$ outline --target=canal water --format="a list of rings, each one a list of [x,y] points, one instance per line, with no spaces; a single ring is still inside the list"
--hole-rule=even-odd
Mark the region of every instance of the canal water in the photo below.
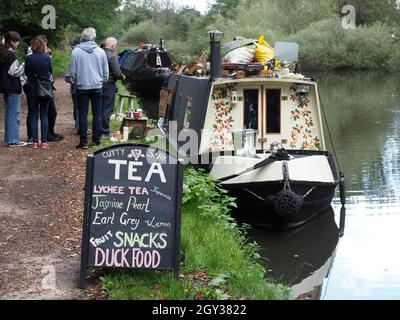
[[[250,230],[250,238],[256,240],[262,248],[263,262],[271,277],[290,286],[296,299],[320,299],[324,300],[337,299],[400,299],[400,87],[400,78],[395,75],[368,73],[346,74],[318,74],[317,77],[328,122],[341,168],[346,177],[347,199],[344,235],[340,238],[340,215],[344,213],[337,195],[329,209],[323,215],[300,228],[283,234],[259,229]],[[328,149],[332,151],[327,132],[325,133]]]

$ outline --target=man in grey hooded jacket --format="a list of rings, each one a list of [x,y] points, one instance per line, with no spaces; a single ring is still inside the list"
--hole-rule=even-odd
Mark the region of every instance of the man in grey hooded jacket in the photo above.
[[[102,91],[103,83],[108,80],[109,74],[109,70],[107,58],[105,53],[94,41],[96,37],[96,31],[92,28],[87,28],[82,32],[80,45],[79,43],[72,52],[71,60],[68,72],[70,76],[71,84],[75,86],[78,100],[80,135],[80,142],[76,147],[79,149],[88,149],[87,131],[88,127],[88,122],[87,118],[88,114],[89,100],[92,106],[93,120],[93,146],[99,145],[102,132]]]

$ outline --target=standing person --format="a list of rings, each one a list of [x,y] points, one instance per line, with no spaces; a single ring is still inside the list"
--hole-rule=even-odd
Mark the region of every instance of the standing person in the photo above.
[[[20,78],[23,79],[22,84],[23,91],[27,97],[26,102],[27,100],[27,116],[26,120],[27,134],[27,138],[26,142],[28,145],[33,144],[33,136],[32,131],[30,126],[31,122],[31,114],[33,109],[30,105],[30,99],[28,99],[27,83],[27,79],[25,74]],[[27,53],[26,56],[30,55],[32,54],[32,50],[31,46],[27,49]],[[30,45],[32,45],[34,38],[30,41]]]
[[[50,142],[56,142],[61,141],[65,138],[63,135],[55,133],[55,127],[57,115],[57,109],[55,103],[55,97],[51,98],[49,102],[48,115],[48,136],[47,140]],[[44,42],[46,46],[46,52],[52,59],[52,51],[48,46],[47,47],[48,43],[47,37],[43,35],[40,35],[36,37],[44,41]],[[52,81],[54,84],[54,80],[52,77]]]
[[[79,128],[79,116],[78,101],[76,91],[76,86],[73,84],[71,82],[70,76],[68,72],[67,73],[65,76],[65,81],[70,84],[70,93],[72,98],[73,106],[73,116],[75,124],[75,130],[76,134],[80,135]]]
[[[22,147],[28,144],[19,141],[20,113],[20,95],[22,92],[22,88],[20,78],[24,72],[24,64],[20,65],[15,52],[19,45],[20,40],[20,36],[17,32],[11,31],[4,36],[4,44],[0,44],[0,93],[4,93],[5,109],[5,127],[4,140],[6,145],[10,147]]]
[[[46,83],[51,84],[52,65],[50,57],[46,52],[46,46],[43,40],[37,37],[32,43],[31,47],[33,53],[25,57],[25,73],[28,79],[26,89],[28,94],[27,98],[31,101],[27,104],[31,107],[30,126],[33,137],[33,149],[39,149],[39,140],[38,127],[39,115],[40,113],[41,131],[41,148],[46,150],[49,146],[47,142],[48,132],[48,109],[51,98],[38,96],[38,80]]]
[[[88,126],[88,115],[89,101],[91,101],[93,117],[93,146],[99,146],[102,130],[102,91],[103,83],[109,78],[109,71],[107,59],[104,50],[100,49],[94,41],[96,37],[96,31],[92,28],[87,28],[82,33],[81,38],[81,42],[72,52],[71,61],[68,72],[70,77],[71,84],[76,86],[76,91],[78,100],[79,116],[80,141],[76,148],[81,149],[88,149],[88,143],[87,132]]]
[[[115,103],[115,96],[118,90],[117,84],[117,80],[123,80],[126,78],[122,73],[116,56],[117,42],[118,41],[114,38],[111,37],[106,40],[104,49],[107,57],[109,69],[109,79],[103,83],[103,87],[102,108],[102,137],[106,139],[111,138],[110,126],[109,126]]]

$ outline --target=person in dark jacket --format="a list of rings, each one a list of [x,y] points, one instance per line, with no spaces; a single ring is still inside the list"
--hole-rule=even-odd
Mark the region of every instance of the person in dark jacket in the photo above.
[[[48,116],[48,139],[46,139],[50,142],[56,142],[61,141],[65,138],[63,135],[55,133],[55,128],[57,116],[57,110],[55,102],[55,98],[54,97],[49,101]],[[52,59],[52,52],[50,48],[48,48],[48,42],[47,37],[43,35],[40,35],[36,37],[39,38],[43,40],[46,46],[46,52]],[[53,79],[52,80],[54,83]]]
[[[4,36],[4,44],[0,44],[0,93],[4,93],[5,107],[5,131],[4,138],[5,144],[11,147],[17,147],[26,146],[27,144],[20,141],[19,133],[20,125],[20,96],[22,92],[22,88],[20,78],[24,73],[24,64],[20,65],[14,50],[18,48],[20,40],[20,36],[17,32],[11,31]]]
[[[48,132],[48,110],[50,98],[39,97],[37,93],[38,89],[37,80],[48,83],[51,83],[52,66],[50,57],[46,52],[46,46],[43,40],[37,37],[33,42],[31,47],[33,53],[25,58],[25,73],[27,77],[27,91],[28,95],[27,97],[31,102],[27,105],[31,108],[30,127],[32,131],[33,139],[33,149],[39,149],[39,140],[38,127],[39,115],[40,113],[41,131],[41,148],[46,150],[49,146],[47,142]]]
[[[65,81],[70,84],[70,93],[72,98],[73,106],[73,116],[75,123],[75,130],[76,134],[80,135],[79,124],[79,115],[78,100],[76,92],[76,87],[75,85],[71,83],[70,75],[67,73],[65,76]]]
[[[117,80],[123,80],[126,78],[122,73],[115,53],[117,46],[117,40],[111,37],[107,38],[104,46],[104,50],[106,54],[108,62],[109,70],[109,76],[108,80],[104,82],[103,86],[102,107],[102,138],[108,139],[111,138],[110,125],[110,119],[114,109],[115,101],[115,96],[118,90],[117,84]]]

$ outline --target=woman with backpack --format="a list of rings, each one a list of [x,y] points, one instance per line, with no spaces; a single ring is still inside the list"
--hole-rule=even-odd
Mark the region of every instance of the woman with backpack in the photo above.
[[[4,94],[5,108],[5,127],[4,140],[6,145],[10,147],[22,147],[28,145],[25,143],[20,141],[19,137],[20,121],[20,96],[22,92],[22,88],[20,78],[24,73],[24,64],[19,64],[15,51],[18,48],[20,40],[20,36],[17,32],[11,31],[4,36],[4,44],[0,44],[0,93]]]

